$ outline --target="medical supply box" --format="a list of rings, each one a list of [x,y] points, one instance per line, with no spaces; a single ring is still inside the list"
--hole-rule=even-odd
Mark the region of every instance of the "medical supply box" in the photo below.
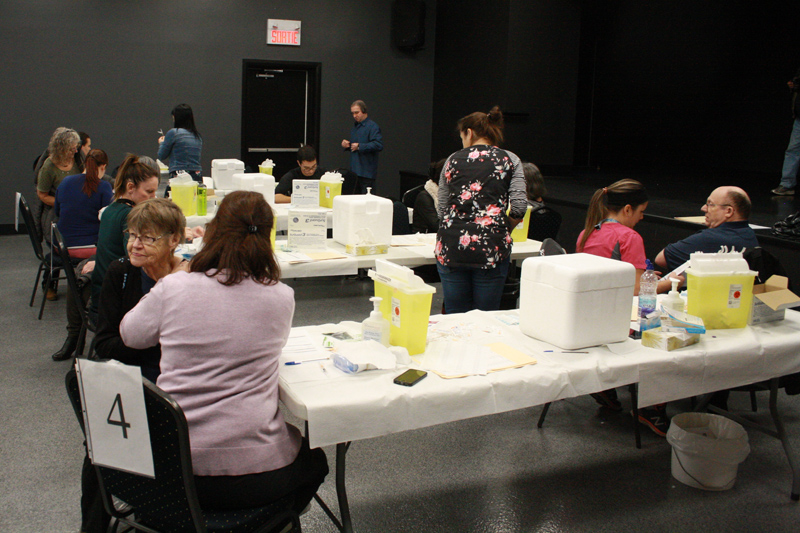
[[[702,318],[706,329],[727,329],[742,328],[746,326],[751,309],[753,298],[753,285],[756,272],[751,271],[741,252],[731,252],[709,253],[695,252],[690,255],[690,266],[686,269],[687,283],[687,313]]]
[[[571,350],[627,340],[629,334],[635,278],[635,268],[628,263],[583,253],[530,257],[523,262],[520,295],[520,329],[525,334],[563,349]]]
[[[754,297],[748,324],[753,325],[785,319],[785,309],[800,306],[800,298],[788,289],[788,277],[773,275],[763,284],[754,285],[753,290]]]
[[[214,159],[212,162],[212,178],[214,182],[214,188],[219,189],[228,190],[233,189],[233,174],[244,173],[244,162],[234,159]]]
[[[393,203],[389,200],[369,193],[365,195],[341,195],[333,197],[333,239],[337,242],[346,246],[383,244],[388,246],[391,242],[393,214]]]
[[[368,274],[374,281],[375,296],[381,298],[380,311],[390,323],[390,344],[394,346],[404,346],[410,355],[424,353],[426,346],[428,325],[432,302],[432,296],[435,292],[435,287],[428,285],[408,267],[401,266],[382,259],[376,259],[375,270],[369,270]]]

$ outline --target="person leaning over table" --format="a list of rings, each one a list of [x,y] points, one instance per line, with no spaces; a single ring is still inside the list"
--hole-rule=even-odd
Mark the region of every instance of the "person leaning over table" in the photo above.
[[[169,173],[171,179],[180,171],[185,171],[191,176],[193,180],[202,183],[201,166],[200,162],[203,145],[203,139],[196,128],[192,108],[187,104],[178,104],[172,111],[172,115],[174,127],[158,139],[158,159],[162,161],[169,158]]]
[[[309,145],[304,145],[297,151],[297,159],[298,167],[291,170],[282,176],[275,190],[275,203],[290,203],[291,199],[293,182],[295,179],[306,180],[319,180],[326,171],[317,165],[317,155],[313,147]]]
[[[576,251],[631,263],[636,269],[634,289],[634,297],[639,294],[640,279],[646,268],[646,256],[642,236],[633,229],[642,218],[648,203],[648,197],[644,186],[638,181],[631,179],[624,179],[595,191],[590,202],[584,227],[577,240]],[[669,419],[666,414],[665,403],[639,410],[639,422],[645,425],[658,435],[664,437],[669,426]],[[614,411],[622,411],[622,406],[618,399],[616,389],[611,389],[591,394],[598,404]],[[657,292],[661,293],[669,291],[671,284],[669,280],[663,279],[658,283]]]
[[[295,304],[292,289],[279,281],[279,267],[269,239],[274,222],[273,211],[259,192],[235,191],[225,197],[207,229],[202,250],[191,260],[189,272],[177,272],[162,279],[123,319],[119,331],[127,347],[142,349],[161,343],[161,373],[156,384],[174,398],[182,408],[188,423],[195,480],[200,505],[205,509],[228,510],[263,506],[285,497],[292,497],[294,511],[303,511],[328,473],[327,459],[321,449],[312,450],[297,428],[286,423],[278,407],[279,357],[290,333]]]
[[[143,349],[128,348],[121,339],[119,328],[121,320],[160,279],[170,273],[186,267],[186,262],[175,256],[174,251],[182,239],[185,229],[185,219],[179,207],[169,200],[153,198],[140,203],[131,209],[126,218],[128,237],[126,243],[128,258],[120,258],[111,263],[102,284],[99,299],[99,309],[95,345],[96,357],[100,359],[115,359],[125,364],[141,367],[142,376],[156,383],[160,370],[161,347],[157,345]],[[106,532],[110,518],[103,506],[95,473],[87,456],[84,461],[82,476],[82,533]]]
[[[503,115],[496,105],[489,113],[476,112],[460,119],[457,128],[464,148],[449,156],[440,177],[438,207],[440,222],[435,250],[444,298],[445,311],[449,313],[466,312],[473,309],[494,310],[499,308],[510,262],[512,240],[510,232],[523,218],[527,209],[524,178],[521,161],[515,154],[497,147],[502,141]]]
[[[670,272],[689,260],[691,253],[697,252],[714,253],[719,251],[722,246],[741,251],[759,246],[757,238],[748,221],[751,210],[751,203],[747,194],[743,189],[733,186],[723,186],[713,190],[701,209],[705,214],[704,224],[708,227],[676,243],[667,245],[658,255],[655,260],[656,264]]]

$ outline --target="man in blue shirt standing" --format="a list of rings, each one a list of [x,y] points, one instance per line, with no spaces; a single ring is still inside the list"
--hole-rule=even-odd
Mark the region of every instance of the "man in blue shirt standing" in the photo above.
[[[351,104],[351,113],[355,121],[350,133],[350,138],[343,140],[341,144],[343,149],[351,152],[350,161],[351,171],[358,176],[358,194],[365,194],[368,187],[374,187],[377,174],[378,155],[383,148],[382,138],[380,127],[372,120],[368,118],[366,104],[361,100],[357,100]]]

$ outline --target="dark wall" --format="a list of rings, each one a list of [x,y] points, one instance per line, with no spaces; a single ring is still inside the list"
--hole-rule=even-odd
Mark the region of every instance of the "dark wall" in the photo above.
[[[682,0],[667,2],[643,2],[632,0],[600,0],[587,2],[587,11],[593,10],[593,17],[584,19],[583,31],[580,110],[591,112],[591,122],[583,115],[579,121],[577,162],[606,170],[669,171],[705,175],[710,182],[717,176],[737,176],[744,187],[761,181],[765,173],[774,177],[769,185],[776,185],[791,126],[790,97],[786,84],[800,65],[797,6],[789,3],[767,2],[702,2]],[[591,146],[584,142],[591,131]]]
[[[242,59],[322,62],[321,134],[320,163],[332,168],[348,165],[348,159],[339,144],[352,126],[348,105],[358,97],[368,103],[371,117],[381,126],[386,147],[380,157],[378,194],[397,195],[399,169],[426,168],[430,151],[436,2],[427,0],[426,48],[411,55],[400,52],[390,44],[391,0],[314,1],[234,0],[223,2],[188,0],[122,2],[118,0],[88,0],[76,3],[57,0],[4,0],[0,5],[0,32],[4,39],[0,54],[4,71],[0,85],[2,131],[0,135],[0,152],[5,174],[0,182],[0,224],[13,224],[13,192],[33,195],[31,162],[44,149],[54,128],[64,125],[90,133],[94,147],[106,150],[114,168],[128,152],[156,156],[158,130],[171,128],[170,110],[181,101],[193,106],[197,125],[204,138],[203,173],[209,175],[212,158],[238,158],[240,152]],[[266,46],[267,18],[302,20],[303,31],[301,47]],[[280,127],[264,117],[265,127]]]
[[[581,2],[577,0],[508,0],[487,3],[474,0],[438,0],[437,24],[432,149],[431,155],[433,159],[445,157],[462,146],[454,131],[458,119],[474,111],[487,111],[494,105],[499,105],[506,115],[505,147],[522,157],[543,166],[572,164],[579,48]]]

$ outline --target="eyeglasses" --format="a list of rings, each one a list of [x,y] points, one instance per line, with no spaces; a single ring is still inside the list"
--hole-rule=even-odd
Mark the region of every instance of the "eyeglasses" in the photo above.
[[[316,164],[312,166],[299,165],[302,170],[311,171],[315,171],[318,167],[318,165]]]
[[[131,232],[125,232],[124,235],[127,241],[133,243],[137,238],[144,246],[153,246],[157,241],[168,235],[172,232],[167,232],[157,237],[154,237],[145,235],[141,235]]]
[[[732,205],[730,204],[716,204],[711,201],[712,200],[707,200],[706,204],[706,207],[710,209],[716,207],[732,207]]]

